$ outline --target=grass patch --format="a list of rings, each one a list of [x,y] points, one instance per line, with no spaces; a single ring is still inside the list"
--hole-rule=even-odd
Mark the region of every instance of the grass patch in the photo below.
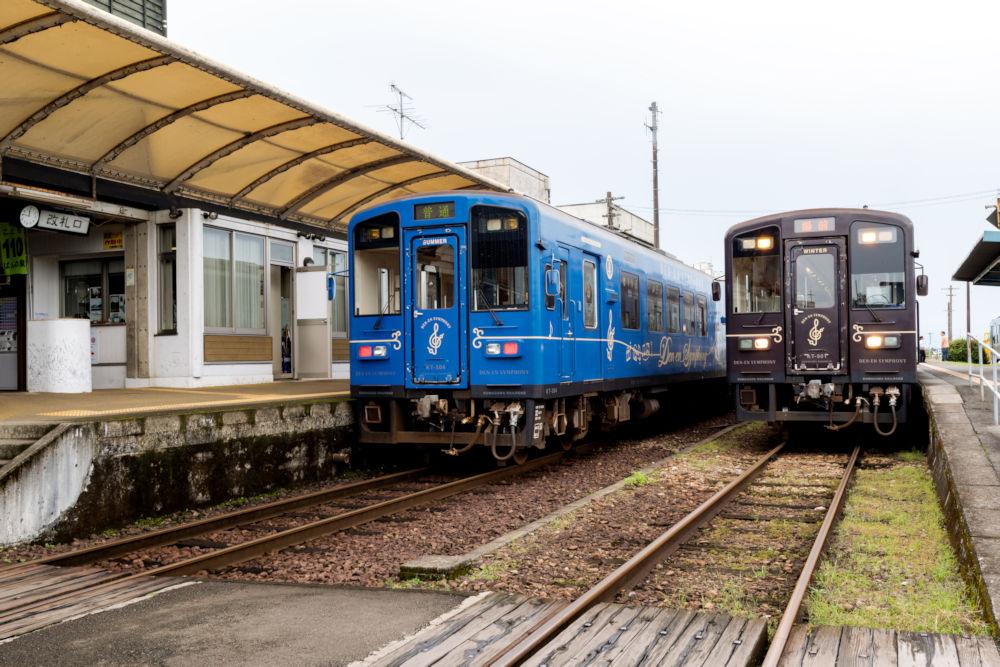
[[[859,469],[827,558],[817,571],[808,599],[809,621],[813,625],[852,626],[899,629],[907,631],[986,635],[988,628],[959,574],[958,564],[949,544],[933,484],[921,452],[904,452],[896,455],[894,465],[872,469]]]
[[[510,560],[505,560],[497,559],[483,565],[471,571],[467,578],[470,581],[493,582],[498,580],[514,566],[514,562]]]
[[[627,487],[634,488],[642,487],[647,485],[652,482],[651,476],[642,471],[636,471],[624,479],[624,483]]]

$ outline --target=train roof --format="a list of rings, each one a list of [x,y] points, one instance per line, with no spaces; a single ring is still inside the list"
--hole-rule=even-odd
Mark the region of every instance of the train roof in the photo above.
[[[415,201],[449,196],[466,197],[474,196],[492,199],[508,199],[532,205],[540,210],[544,209],[550,215],[563,218],[574,223],[583,223],[591,227],[597,233],[628,242],[694,269],[698,270],[673,254],[653,246],[634,237],[573,215],[551,205],[521,194],[516,193],[474,189],[464,189],[462,190],[446,190],[431,192],[410,194],[381,203],[356,214],[351,220],[349,226],[353,226],[357,222],[379,214],[383,209],[402,202]]]
[[[790,219],[822,217],[827,216],[842,216],[868,219],[874,222],[892,222],[911,230],[914,224],[908,217],[894,212],[863,208],[814,208],[796,210],[770,214],[739,223],[730,227],[726,235],[727,240],[745,230],[755,228],[762,224]]]

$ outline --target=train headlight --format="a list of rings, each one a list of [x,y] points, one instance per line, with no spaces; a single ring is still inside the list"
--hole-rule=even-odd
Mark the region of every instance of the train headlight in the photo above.
[[[773,246],[773,238],[766,236],[762,236],[757,238],[756,243],[756,248],[759,250],[770,250]]]
[[[500,343],[487,343],[486,348],[486,354],[489,356],[499,356],[501,352],[501,347]]]
[[[865,347],[868,349],[898,349],[901,344],[901,338],[897,335],[886,335],[872,334],[865,337]]]
[[[742,351],[762,351],[770,349],[770,339],[766,337],[758,337],[756,338],[741,338],[739,344],[739,349]]]
[[[883,346],[883,337],[880,335],[868,335],[865,339],[865,347],[869,349],[881,349]]]
[[[373,357],[378,358],[385,358],[387,355],[387,347],[384,345],[375,345],[373,348]]]

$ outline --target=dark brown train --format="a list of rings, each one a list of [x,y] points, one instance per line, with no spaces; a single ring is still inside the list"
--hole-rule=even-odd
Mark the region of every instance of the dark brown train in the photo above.
[[[927,295],[927,277],[917,271],[912,222],[901,214],[863,209],[812,209],[769,215],[735,225],[726,234],[727,356],[728,378],[736,390],[738,416],[742,419],[774,422],[824,422],[829,429],[838,430],[853,424],[871,423],[880,435],[891,435],[905,421],[916,381],[919,312],[916,297]]]

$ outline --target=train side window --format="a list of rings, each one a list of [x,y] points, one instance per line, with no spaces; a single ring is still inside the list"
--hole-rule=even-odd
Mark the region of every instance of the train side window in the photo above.
[[[851,294],[852,308],[901,308],[905,303],[904,291],[906,256],[902,230],[897,226],[858,221],[851,225],[850,256]]]
[[[621,319],[623,328],[626,329],[636,330],[640,328],[639,309],[639,276],[625,272],[621,272],[621,296],[620,300],[621,308]]]
[[[589,261],[584,261],[583,266],[584,323],[584,327],[588,329],[596,329],[598,325],[596,292],[597,290],[597,278],[596,263]]]
[[[691,294],[686,291],[683,295],[683,332],[688,335],[696,335],[696,330],[694,317],[693,298]]]
[[[660,333],[664,330],[663,307],[663,285],[657,281],[647,280],[647,327],[650,333]]]
[[[697,329],[696,327],[697,335],[703,336],[707,336],[707,305],[705,297],[698,297],[696,311],[695,310]]]
[[[551,295],[545,294],[545,305],[546,309],[551,311],[555,309],[556,297],[555,295]],[[547,263],[544,266],[543,280],[545,280],[544,275],[545,277],[552,268],[552,265]]]
[[[667,292],[667,316],[668,333],[681,333],[680,303],[680,293],[678,289],[668,287]]]
[[[780,313],[781,289],[781,261],[779,247],[779,231],[777,227],[768,227],[747,232],[733,240],[732,255],[732,277],[731,283],[733,313]]]

